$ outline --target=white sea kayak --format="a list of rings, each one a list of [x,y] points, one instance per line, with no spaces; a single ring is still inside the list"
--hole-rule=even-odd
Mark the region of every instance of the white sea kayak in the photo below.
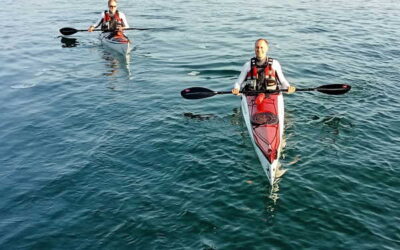
[[[132,49],[132,44],[128,37],[124,35],[110,37],[111,32],[104,32],[99,35],[99,38],[103,46],[107,47],[123,55],[127,55]]]

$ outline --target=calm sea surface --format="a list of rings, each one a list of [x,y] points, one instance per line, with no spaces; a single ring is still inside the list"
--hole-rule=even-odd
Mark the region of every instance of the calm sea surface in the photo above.
[[[75,44],[63,42],[58,30],[63,27],[85,29],[94,22],[106,7],[106,1],[46,0],[2,0],[9,12],[3,14],[0,50],[0,249],[369,249],[400,249],[400,3],[395,0],[264,1],[222,0],[119,1],[120,9],[126,14],[132,27],[150,28],[154,30],[126,32],[135,43],[131,56],[126,59],[102,47],[95,33],[80,32],[73,36]],[[299,88],[315,87],[323,84],[346,83],[354,87],[347,95],[333,96],[315,92],[304,92],[286,96],[286,146],[281,162],[287,172],[274,187],[270,187],[258,161],[241,115],[240,98],[228,94],[200,100],[184,100],[179,92],[186,87],[200,86],[216,90],[230,90],[243,65],[253,54],[253,43],[260,36],[271,41],[270,55],[279,60],[289,81]]]

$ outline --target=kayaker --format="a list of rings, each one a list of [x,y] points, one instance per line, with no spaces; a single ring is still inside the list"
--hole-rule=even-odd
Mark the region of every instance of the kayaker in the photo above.
[[[267,54],[269,47],[269,43],[266,39],[260,38],[255,43],[255,57],[249,61],[245,63],[243,67],[240,75],[234,85],[234,87],[231,92],[236,95],[240,95],[239,91],[245,88],[249,90],[264,90],[287,89],[289,94],[294,93],[296,89],[295,87],[290,85],[283,74],[280,63],[275,59],[269,58]]]
[[[100,26],[101,26],[101,30],[107,32],[111,32],[111,37],[118,35],[123,35],[123,30],[130,27],[129,26],[126,17],[123,13],[117,10],[117,1],[115,0],[108,0],[108,8],[110,9],[103,12],[100,18],[96,23],[97,24],[91,25],[88,29],[88,31],[91,32],[96,28]]]

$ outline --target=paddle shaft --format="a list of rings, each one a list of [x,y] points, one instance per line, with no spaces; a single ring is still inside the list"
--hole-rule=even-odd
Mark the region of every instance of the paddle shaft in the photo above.
[[[201,99],[211,97],[215,95],[226,94],[232,94],[232,91],[214,91],[206,88],[200,87],[191,87],[193,88],[188,88],[181,91],[181,96],[187,99]],[[317,91],[325,94],[334,95],[341,95],[347,93],[351,88],[351,86],[346,84],[331,84],[327,85],[324,85],[317,87],[312,88],[296,89],[296,92]],[[239,93],[250,95],[253,95],[261,93],[267,93],[265,94],[271,93],[288,92],[288,89],[282,89],[278,90],[248,90],[240,91]]]
[[[122,29],[125,30],[150,30],[147,28],[124,28],[126,29]],[[87,31],[85,32],[89,31],[87,29],[85,30],[76,30],[76,32],[84,32]],[[92,31],[103,31],[100,29],[95,29]]]
[[[281,90],[259,91],[256,90],[252,91],[241,91],[238,93],[247,94],[266,93],[271,93],[284,92],[288,92],[288,89],[279,89]],[[214,94],[232,94],[232,92],[230,91],[214,91]],[[306,88],[304,89],[296,89],[296,91],[314,91],[318,88]]]
[[[306,88],[300,89],[296,88],[296,92],[316,91],[341,91],[344,89],[342,88],[324,88],[317,87],[315,88]],[[273,93],[284,92],[288,92],[288,89],[278,89],[280,90],[255,91],[240,91],[239,93],[247,94],[256,93]],[[214,91],[215,94],[230,94],[233,92],[229,91]]]
[[[61,34],[66,35],[72,35],[78,32],[88,32],[88,30],[81,29],[79,30],[73,28],[67,27],[63,28],[62,28],[59,30]],[[127,28],[123,30],[149,30],[149,28]],[[99,29],[95,29],[92,31],[104,31],[100,29]]]

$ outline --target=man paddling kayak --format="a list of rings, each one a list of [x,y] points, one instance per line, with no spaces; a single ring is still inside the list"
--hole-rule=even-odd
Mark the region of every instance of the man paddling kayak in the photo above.
[[[249,61],[245,63],[243,67],[240,75],[234,85],[234,88],[232,89],[232,93],[239,96],[239,91],[245,88],[248,90],[274,90],[282,88],[283,89],[288,89],[288,93],[294,93],[296,89],[295,87],[290,85],[283,74],[280,63],[275,59],[269,58],[267,54],[269,47],[269,42],[265,39],[258,39],[255,43],[255,54],[256,56]]]
[[[109,0],[108,3],[109,10],[107,12],[107,10],[102,13],[101,18],[95,23],[97,24],[91,25],[88,29],[89,32],[95,31],[93,30],[101,25],[101,29],[106,32],[111,32],[111,37],[116,36],[123,36],[123,30],[130,27],[129,26],[126,17],[123,13],[117,10],[117,1],[115,0]]]
[[[271,58],[267,57],[268,47],[268,41],[264,39],[258,39],[255,43],[255,57],[244,65],[240,75],[231,92],[239,96],[240,90],[244,90],[241,100],[242,113],[254,148],[263,169],[268,178],[271,185],[273,185],[276,178],[280,177],[283,172],[279,172],[279,160],[283,146],[284,118],[284,102],[282,93],[275,90],[286,89],[288,93],[294,93],[297,89],[290,85],[282,73],[281,67],[278,61]]]
[[[201,99],[210,97],[221,94],[233,94],[237,95],[242,94],[241,99],[241,108],[243,117],[256,154],[267,177],[271,186],[273,186],[276,180],[282,176],[285,171],[280,166],[279,160],[285,143],[283,138],[285,117],[284,98],[282,92],[286,92],[290,93],[306,91],[317,91],[323,93],[334,95],[340,95],[349,91],[351,86],[344,84],[336,84],[324,85],[315,88],[297,89],[289,84],[282,72],[281,67],[278,61],[266,56],[268,49],[268,41],[264,39],[258,39],[255,44],[255,54],[257,55],[244,65],[240,75],[234,87],[231,91],[215,91],[200,87],[187,88],[181,91],[182,98],[191,99]]]

